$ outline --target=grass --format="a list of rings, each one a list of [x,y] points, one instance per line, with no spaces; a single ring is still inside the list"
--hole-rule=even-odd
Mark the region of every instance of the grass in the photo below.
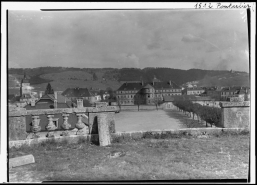
[[[152,134],[146,134],[143,139],[131,140],[128,141],[120,139],[115,141],[109,147],[100,147],[89,143],[81,138],[77,144],[70,144],[66,141],[59,143],[52,140],[33,147],[24,146],[20,149],[10,148],[9,153],[10,158],[21,155],[33,154],[36,162],[33,164],[22,166],[10,169],[16,173],[15,178],[10,177],[15,181],[24,181],[25,174],[31,174],[30,182],[36,178],[40,181],[97,181],[120,180],[167,180],[190,179],[246,179],[248,174],[249,156],[249,133],[240,133],[234,134],[225,133],[218,135],[213,135],[207,138],[200,138],[188,136],[183,137],[179,136],[175,137],[169,137],[169,133],[157,139]],[[114,158],[109,157],[111,153],[120,152],[126,155]]]

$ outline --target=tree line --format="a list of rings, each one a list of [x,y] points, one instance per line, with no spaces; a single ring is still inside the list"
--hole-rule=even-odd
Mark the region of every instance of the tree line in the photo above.
[[[187,114],[187,113],[191,115],[192,113],[193,115],[193,120],[196,115],[199,123],[200,119],[205,121],[207,127],[207,123],[210,123],[212,127],[212,125],[214,125],[218,127],[220,127],[221,117],[221,109],[219,108],[213,107],[203,106],[197,103],[192,103],[191,101],[185,100],[181,100],[183,101],[174,101],[173,103],[178,109],[178,110],[182,111]]]

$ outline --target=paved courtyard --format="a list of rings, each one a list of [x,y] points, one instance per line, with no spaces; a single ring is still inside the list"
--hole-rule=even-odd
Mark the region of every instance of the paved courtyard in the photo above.
[[[122,111],[119,113],[115,114],[115,124],[116,130],[117,132],[124,131],[143,131],[163,129],[176,129],[183,128],[187,127],[183,124],[183,119],[187,117],[179,113],[182,116],[177,116],[178,112],[179,111],[173,110],[150,110],[148,111]],[[176,114],[176,116],[174,115],[172,114]]]

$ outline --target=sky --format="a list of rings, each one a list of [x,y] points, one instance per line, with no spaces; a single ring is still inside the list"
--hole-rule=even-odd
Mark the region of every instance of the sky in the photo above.
[[[249,59],[248,34],[246,16],[246,10],[188,10],[184,9],[178,10],[107,10],[75,11],[20,11],[10,10],[8,14],[8,46],[9,68],[30,68],[50,66],[72,67],[85,68],[120,68],[129,67],[134,68],[157,67],[166,67],[185,70],[194,68],[212,70],[233,70],[249,72]]]

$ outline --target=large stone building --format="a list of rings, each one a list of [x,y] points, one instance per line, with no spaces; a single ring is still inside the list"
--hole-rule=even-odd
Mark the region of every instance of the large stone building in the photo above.
[[[116,95],[117,101],[120,105],[128,105],[147,104],[155,104],[159,101],[163,101],[163,96],[177,96],[181,95],[181,87],[171,81],[167,82],[161,82],[155,79],[151,82],[145,82],[141,81],[129,83],[130,82],[126,82],[116,91]]]

